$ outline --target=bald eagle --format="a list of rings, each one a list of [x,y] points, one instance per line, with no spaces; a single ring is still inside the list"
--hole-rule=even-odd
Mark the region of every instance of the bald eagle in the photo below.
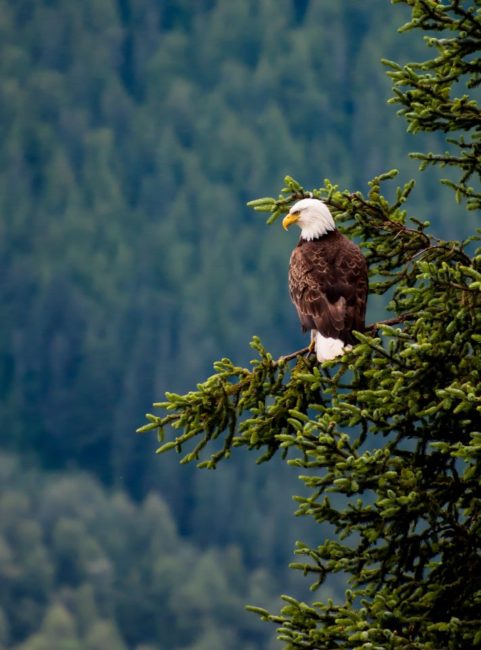
[[[368,286],[367,265],[360,248],[337,230],[332,216],[327,206],[319,199],[305,198],[294,204],[282,223],[284,229],[295,223],[301,228],[300,240],[291,255],[289,269],[289,292],[298,314],[303,331],[311,330],[311,343],[320,362],[336,358],[357,342],[352,332],[364,330]]]

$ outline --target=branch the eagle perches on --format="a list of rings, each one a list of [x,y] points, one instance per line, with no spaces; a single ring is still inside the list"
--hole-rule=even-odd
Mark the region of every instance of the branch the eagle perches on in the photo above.
[[[412,320],[416,317],[414,313],[406,313],[396,317],[376,322],[366,326],[365,331],[375,333],[382,325],[386,325],[390,326],[403,323],[408,320]],[[282,362],[290,361],[298,356],[302,356],[310,352],[310,345],[284,356],[279,357],[275,363],[278,364]]]
[[[273,431],[282,433],[293,411],[305,411],[318,395],[319,387],[305,385],[302,391],[302,405],[299,401],[298,382],[303,382],[311,369],[319,367],[317,361],[308,359],[310,350],[309,346],[274,360],[255,336],[251,344],[260,353],[260,358],[252,362],[252,369],[235,366],[229,359],[223,359],[214,363],[215,374],[197,386],[197,390],[181,395],[166,393],[167,401],[154,404],[156,408],[172,411],[162,417],[147,413],[148,424],[137,430],[140,434],[157,428],[159,441],[163,443],[156,452],[163,453],[174,448],[180,454],[184,444],[200,436],[199,440],[192,450],[184,455],[180,462],[185,463],[200,460],[200,455],[209,442],[224,436],[222,448],[211,453],[209,459],[198,463],[198,467],[215,468],[218,462],[230,455],[232,447],[245,443],[250,448],[268,447],[265,453],[257,459],[257,463],[266,461],[282,446]],[[376,322],[367,326],[364,334],[358,333],[364,339],[377,332],[379,328],[393,326],[416,318],[415,313],[407,312],[393,318]],[[329,377],[329,371],[317,372],[320,385],[343,388],[338,379]],[[275,398],[278,406],[277,412],[267,415],[260,406],[267,394]],[[164,442],[164,431],[167,426],[182,432],[172,440]],[[297,358],[300,364],[290,368],[288,362]],[[340,373],[346,370],[348,364],[342,360]],[[329,367],[342,359],[338,359],[327,363]],[[247,413],[251,414],[246,420],[241,416]],[[290,379],[285,384],[286,372]]]

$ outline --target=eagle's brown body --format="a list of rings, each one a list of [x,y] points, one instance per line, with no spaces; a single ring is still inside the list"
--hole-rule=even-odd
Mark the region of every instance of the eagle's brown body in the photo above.
[[[297,310],[303,330],[315,330],[323,336],[341,340],[345,345],[358,343],[351,330],[363,331],[365,327],[365,317],[368,286],[367,264],[358,246],[352,242],[337,230],[333,230],[317,238],[310,241],[301,238],[290,259],[289,274],[289,290],[291,298]]]

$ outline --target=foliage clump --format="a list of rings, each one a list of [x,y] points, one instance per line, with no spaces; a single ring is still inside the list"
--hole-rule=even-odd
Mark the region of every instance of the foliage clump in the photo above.
[[[461,241],[445,241],[432,233],[429,222],[409,215],[404,206],[413,187],[412,181],[397,189],[394,199],[387,199],[382,183],[396,175],[393,171],[373,179],[368,195],[342,190],[328,182],[309,193],[289,176],[278,199],[263,198],[250,203],[255,210],[268,212],[272,223],[296,200],[312,194],[328,203],[340,228],[363,246],[370,268],[371,292],[388,296],[390,318],[369,325],[366,332],[357,334],[360,343],[340,359],[320,365],[303,351],[274,360],[257,338],[252,342],[259,355],[250,369],[238,368],[227,358],[215,364],[215,374],[187,395],[166,394],[167,400],[155,405],[167,412],[151,416],[143,430],[156,429],[162,441],[166,427],[176,432],[158,451],[174,448],[181,452],[193,440],[183,458],[212,468],[239,446],[263,450],[259,460],[267,460],[278,451],[300,470],[309,495],[297,498],[299,514],[329,526],[316,547],[298,542],[294,567],[314,577],[318,596],[310,605],[284,595],[285,605],[279,615],[252,606],[263,618],[277,623],[279,637],[288,649],[397,648],[430,650],[472,648],[481,644],[481,250],[477,233]],[[481,81],[481,1],[397,0],[412,8],[412,20],[402,28],[428,30],[427,45],[437,51],[431,60],[402,66],[389,62],[396,97],[410,130],[455,132],[446,154],[418,153],[422,166],[436,164],[460,170],[460,178],[445,180],[469,210],[480,210],[481,112],[475,93]],[[349,583],[343,601],[323,599],[323,586],[330,576],[341,576]],[[204,459],[204,448],[215,441],[211,454]],[[457,95],[461,86],[472,94]]]

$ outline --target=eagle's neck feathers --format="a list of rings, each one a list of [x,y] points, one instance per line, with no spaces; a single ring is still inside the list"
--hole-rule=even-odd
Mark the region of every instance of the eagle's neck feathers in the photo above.
[[[322,220],[317,220],[306,224],[302,226],[300,236],[302,240],[308,241],[312,241],[320,238],[330,232],[336,229],[333,221],[331,216],[331,219]]]

